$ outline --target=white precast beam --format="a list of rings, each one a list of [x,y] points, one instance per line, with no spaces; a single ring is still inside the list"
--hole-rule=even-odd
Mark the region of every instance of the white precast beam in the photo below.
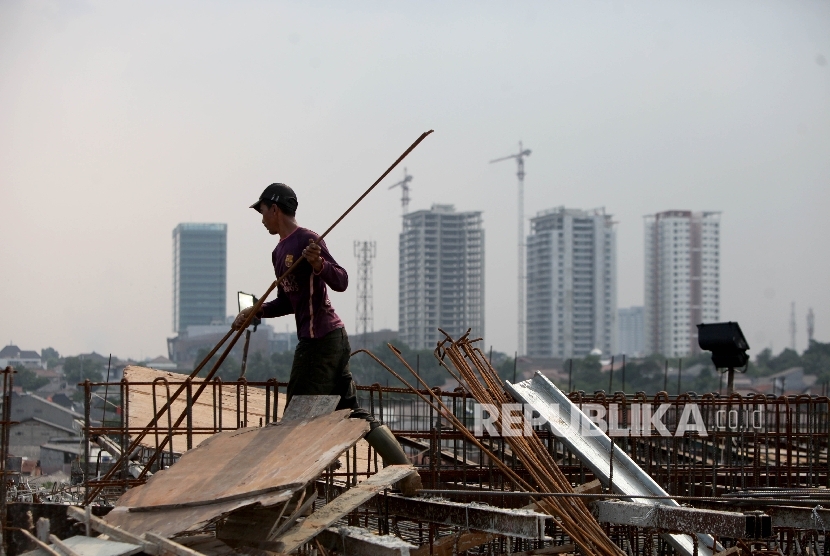
[[[506,381],[506,388],[517,401],[521,401],[530,406],[546,421],[546,425],[594,474],[605,486],[609,485],[611,472],[610,457],[612,450],[612,440],[600,429],[560,390],[538,370],[532,378],[515,384]],[[625,453],[615,446],[613,452],[613,491],[619,494],[655,496],[668,496],[667,492],[663,489]],[[682,556],[694,556],[696,544],[690,535],[667,534],[663,536]],[[712,556],[720,547],[713,550],[714,539],[711,535],[698,534],[698,556]],[[650,503],[676,507],[681,506],[673,499],[649,500]]]

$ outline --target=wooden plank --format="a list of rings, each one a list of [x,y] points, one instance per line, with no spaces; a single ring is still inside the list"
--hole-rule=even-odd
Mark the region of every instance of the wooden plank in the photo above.
[[[155,534],[151,532],[145,534],[145,538],[160,547],[163,551],[174,554],[176,556],[205,556],[197,551],[182,545],[178,543]]]
[[[231,556],[237,554],[234,549],[218,539],[212,534],[200,534],[198,535],[190,535],[177,539],[179,544],[192,549],[204,556]]]
[[[329,503],[313,513],[303,521],[290,529],[273,543],[274,551],[279,552],[290,553],[312,539],[320,532],[373,497],[379,492],[406,477],[415,471],[414,467],[407,465],[391,465],[339,496]]]
[[[155,556],[159,553],[158,548],[145,540],[118,527],[113,526],[100,518],[90,515],[89,518],[89,523],[92,528],[100,533],[106,534],[111,538],[117,541],[138,545],[142,547],[144,551]],[[71,506],[67,508],[67,516],[85,524],[87,516],[84,510],[75,506]]]
[[[310,483],[306,487],[295,492],[292,498],[284,504],[273,509],[258,507],[243,508],[230,514],[223,523],[217,526],[216,537],[223,541],[239,541],[257,546],[257,543],[271,540],[289,527],[312,506],[317,497],[314,483]]]
[[[291,512],[289,516],[278,523],[267,532],[267,540],[272,540],[276,538],[284,532],[294,524],[300,516],[305,515],[313,509],[313,505],[317,497],[315,484],[311,483],[306,487],[304,496],[296,501],[292,509],[289,502],[289,509]]]
[[[70,547],[66,545],[57,537],[53,534],[49,534],[49,539],[53,546],[60,552],[66,556],[82,556],[76,552]]]
[[[37,537],[33,535],[27,530],[23,528],[12,528],[15,530],[19,531],[32,541],[38,545],[40,551],[42,551],[50,556],[62,556],[61,553],[57,552],[54,548],[38,539]],[[37,550],[31,552],[37,552]]]
[[[296,421],[309,420],[322,415],[330,414],[335,410],[340,399],[338,395],[319,395],[309,396],[303,395],[301,396],[294,396],[285,411],[281,422],[286,423],[292,421]]]

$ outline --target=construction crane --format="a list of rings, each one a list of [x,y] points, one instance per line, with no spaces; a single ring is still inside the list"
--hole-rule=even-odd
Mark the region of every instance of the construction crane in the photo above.
[[[518,253],[517,257],[518,277],[518,327],[517,331],[518,337],[517,354],[525,355],[525,313],[526,307],[525,303],[524,260],[524,243],[525,239],[524,214],[524,187],[523,183],[525,174],[524,167],[524,158],[531,154],[531,150],[523,148],[521,140],[519,146],[519,153],[496,159],[490,161],[490,164],[510,159],[515,159],[517,163],[518,191]]]
[[[412,182],[413,176],[408,174],[406,168],[404,168],[404,179],[394,184],[389,187],[390,190],[396,187],[400,186],[402,190],[402,196],[401,201],[402,203],[403,215],[406,215],[408,211],[408,206],[410,199],[409,193],[410,189],[409,182]]]

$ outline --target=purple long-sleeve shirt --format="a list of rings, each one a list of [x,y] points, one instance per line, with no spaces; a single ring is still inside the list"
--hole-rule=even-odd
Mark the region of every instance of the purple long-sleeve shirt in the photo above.
[[[348,285],[347,271],[334,261],[323,240],[319,242],[323,266],[319,274],[314,273],[310,263],[306,261],[301,262],[296,269],[279,284],[277,298],[262,304],[262,317],[271,318],[291,314],[295,315],[298,338],[321,338],[334,330],[345,326],[334,310],[327,294],[327,287],[339,292],[345,291]],[[297,260],[302,258],[302,252],[311,239],[317,241],[318,235],[307,229],[299,227],[290,234],[280,240],[272,254],[272,261],[277,279]]]

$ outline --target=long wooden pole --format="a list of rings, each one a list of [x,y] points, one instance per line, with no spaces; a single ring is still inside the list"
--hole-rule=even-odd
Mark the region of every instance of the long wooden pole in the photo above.
[[[256,317],[257,313],[267,298],[278,285],[297,268],[304,258],[300,257],[287,270],[272,283],[254,306],[243,323],[239,328],[230,343],[208,373],[193,396],[191,403],[195,403],[228,355],[244,331]],[[110,480],[116,471],[120,468],[121,460],[129,456],[143,439],[157,423],[160,418],[171,408],[173,403],[185,388],[187,384],[182,384],[131,443],[129,448],[123,452],[118,461],[100,481],[104,482]],[[368,194],[407,156],[434,130],[430,130],[421,134],[373,184],[318,238],[318,242],[324,239]],[[194,379],[211,358],[234,332],[233,327],[200,363],[188,377]],[[170,440],[168,435],[159,446],[157,451],[145,465],[140,478],[149,470],[154,460]],[[100,491],[102,487],[93,488],[84,503],[89,504]],[[187,408],[174,423],[173,428],[178,427],[187,415]]]

